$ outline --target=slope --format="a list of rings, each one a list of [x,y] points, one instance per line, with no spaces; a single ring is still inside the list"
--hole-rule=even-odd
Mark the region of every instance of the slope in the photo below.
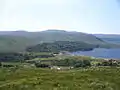
[[[91,43],[94,44],[92,43],[97,44],[104,44],[105,42],[95,36],[94,35],[80,32],[69,32],[62,30],[45,30],[47,31],[35,32],[20,31],[11,31],[11,32],[9,31],[5,33],[6,32],[0,32],[0,35],[4,35],[15,36],[20,36],[29,38],[33,38],[37,40],[37,41],[46,42],[62,41],[83,41],[87,43]]]
[[[62,30],[45,30],[47,31],[35,32],[19,31],[1,31],[0,34],[0,52],[19,52],[24,51],[26,47],[35,45],[46,42],[64,41],[74,41],[72,42],[79,41],[84,43],[98,45],[104,47],[108,47],[112,45],[108,43],[107,43],[101,39],[91,34],[89,34],[78,32],[69,32]]]
[[[120,44],[120,35],[118,34],[96,34],[94,35],[102,39],[107,42],[118,44]]]
[[[79,32],[69,32],[62,30],[45,30],[47,31],[43,31],[38,34],[41,35],[37,37],[42,39],[41,40],[48,42],[61,41],[81,41],[86,43],[95,44],[105,44],[103,43],[105,42],[100,39],[90,34],[83,33]]]
[[[81,51],[79,50],[83,51],[87,51],[91,50],[97,46],[90,44],[88,44],[83,42],[77,41],[55,41],[57,42],[49,43],[44,43],[40,44],[30,47],[29,46],[26,50],[29,52],[53,52],[68,51],[72,52],[75,51]]]
[[[33,42],[31,42],[31,40],[27,38],[24,37],[18,37],[18,36],[0,36],[0,52],[21,52],[25,50],[26,47],[30,45],[34,45],[34,43]],[[34,40],[33,40],[34,41]]]

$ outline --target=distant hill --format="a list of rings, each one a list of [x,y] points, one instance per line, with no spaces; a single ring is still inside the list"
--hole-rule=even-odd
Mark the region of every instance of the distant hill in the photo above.
[[[98,38],[95,36],[94,35],[80,32],[68,32],[64,30],[45,30],[47,31],[35,32],[20,31],[13,31],[9,32],[11,31],[5,32],[0,32],[0,35],[4,35],[15,36],[20,36],[30,38],[35,38],[36,40],[38,39],[42,41],[40,42],[47,42],[62,41],[83,41],[87,43],[102,44],[104,44],[104,41],[103,40]]]
[[[115,43],[116,44],[120,44],[120,35],[118,34],[95,34],[95,37],[96,35],[99,39],[100,38],[106,42]]]
[[[120,34],[93,34],[96,36],[100,38],[120,38]]]
[[[93,34],[89,34],[78,32],[69,32],[62,30],[61,31],[57,30],[46,30],[48,31],[43,31],[38,34],[41,36],[37,36],[40,38],[44,41],[48,42],[59,41],[85,41],[83,42],[92,44],[94,43],[95,44],[104,44],[104,41],[103,41],[95,36],[91,35]]]
[[[14,36],[18,36],[30,38],[35,38],[36,40],[38,39],[42,41],[40,42],[44,41],[42,42],[47,42],[62,41],[83,41],[87,43],[103,44],[105,44],[103,43],[105,42],[91,34],[89,34],[78,32],[69,32],[62,30],[45,30],[47,31],[35,32],[20,31],[10,31],[4,32],[6,31],[0,32],[0,35],[5,35]]]
[[[110,46],[112,44],[107,43],[101,39],[91,34],[88,34],[80,32],[69,32],[62,30],[49,30],[38,32],[29,32],[22,30],[18,30],[20,31],[0,31],[0,52],[6,51],[4,52],[10,51],[8,52],[15,51],[13,52],[17,51],[16,52],[24,51],[26,47],[36,45],[42,43],[48,42],[63,41],[78,41],[83,42],[88,44],[92,44],[106,47]]]

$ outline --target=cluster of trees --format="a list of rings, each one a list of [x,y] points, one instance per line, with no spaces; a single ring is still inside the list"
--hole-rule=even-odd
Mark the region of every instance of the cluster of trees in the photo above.
[[[36,63],[35,64],[36,67],[42,67],[46,68],[44,67],[57,66],[69,66],[67,67],[71,66],[76,68],[83,67],[88,67],[92,66],[91,61],[91,60],[86,59],[82,60],[81,58],[81,60],[76,58],[64,58],[66,59],[56,60],[42,60],[44,61],[41,60],[40,62]],[[111,60],[113,59],[106,61],[105,60],[100,62],[100,63],[97,64],[97,66],[119,66],[120,64],[120,62],[119,62],[115,60]]]
[[[78,67],[87,67],[91,66],[91,62],[88,60],[83,60],[79,61],[73,66],[77,68]]]
[[[39,67],[42,68],[49,68],[50,66],[50,65],[38,63],[35,63],[35,66],[39,68]]]
[[[47,60],[41,61],[37,63],[35,63],[36,68],[37,67],[41,67],[44,66],[42,67],[56,66],[68,66],[69,67],[70,66],[78,68],[79,67],[87,67],[91,66],[91,64],[90,60],[78,60],[70,58],[65,58],[67,59],[57,60]]]
[[[15,65],[5,64],[7,65],[2,65],[2,67],[15,67]]]
[[[69,59],[66,59],[57,61],[56,62],[52,64],[59,66],[72,66],[77,68],[80,67],[84,67],[91,66],[91,62],[88,60],[79,60]]]
[[[0,53],[0,62],[25,62],[23,61],[28,60],[36,58],[45,58],[52,57],[55,55],[47,53],[46,54],[42,54],[30,53]]]
[[[112,60],[104,61],[102,62],[97,64],[97,66],[119,66],[119,62],[118,62],[115,60],[114,60],[110,59]]]
[[[26,50],[26,51],[31,52],[55,52],[64,51],[62,50],[67,51],[71,51],[69,52],[76,51],[80,51],[78,50],[85,51],[92,50],[96,47],[98,46],[96,45],[94,45],[82,42],[78,41],[55,41],[57,42],[49,43],[45,43],[39,44],[35,46],[28,47]]]
[[[2,64],[0,61],[0,67],[8,67],[6,68],[11,67],[17,67],[17,65],[9,64]]]
[[[51,53],[25,53],[24,56],[24,60],[30,60],[36,58],[46,58],[53,57],[55,56]]]
[[[0,61],[2,62],[6,62],[8,61],[11,62],[9,61],[13,62],[20,61],[24,59],[23,56],[23,54],[21,53],[0,53]]]

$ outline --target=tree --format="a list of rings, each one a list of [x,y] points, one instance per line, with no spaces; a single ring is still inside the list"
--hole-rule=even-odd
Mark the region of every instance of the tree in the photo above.
[[[38,67],[42,68],[46,68],[51,67],[49,65],[45,64],[35,63],[35,66]]]
[[[73,66],[77,68],[80,67],[86,67],[91,66],[91,62],[88,60],[80,60],[78,61],[77,61],[75,65]]]
[[[75,65],[73,66],[77,68],[79,67],[83,67],[84,65],[82,61],[80,60],[81,61],[77,61]]]
[[[104,66],[109,66],[110,65],[108,61],[103,61],[101,65]]]
[[[0,61],[0,66],[1,68],[2,64]]]
[[[83,60],[84,67],[91,66],[91,64],[89,60]]]

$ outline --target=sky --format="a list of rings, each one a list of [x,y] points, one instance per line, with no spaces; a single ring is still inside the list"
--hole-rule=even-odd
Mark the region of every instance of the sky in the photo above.
[[[50,29],[55,29],[71,31],[76,31],[89,33],[93,33],[116,34],[120,34],[120,1],[118,0],[0,0],[0,31],[21,30],[36,31],[40,31]]]

